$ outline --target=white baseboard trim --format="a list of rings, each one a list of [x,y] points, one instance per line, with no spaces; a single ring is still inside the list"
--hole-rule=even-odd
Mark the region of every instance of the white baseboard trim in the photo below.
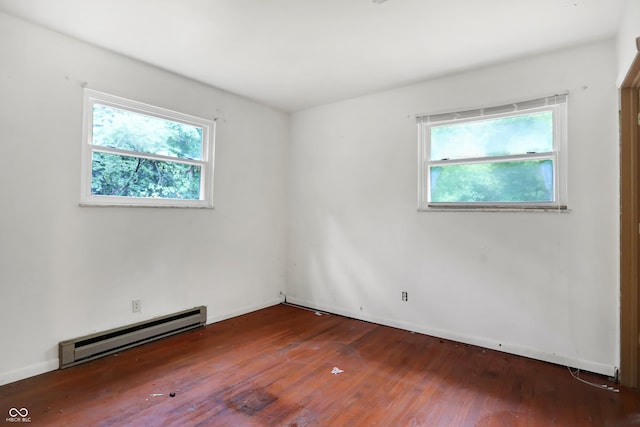
[[[502,343],[488,339],[458,334],[448,331],[431,328],[399,320],[383,318],[352,310],[322,304],[295,297],[287,296],[287,302],[296,305],[316,310],[339,315],[419,333],[431,336],[459,342],[543,361],[579,369],[615,378],[618,369],[616,366],[579,358],[572,356],[545,352],[514,344]]]
[[[0,373],[0,386],[44,373],[58,369],[59,363],[58,358],[56,358],[14,370]]]
[[[286,297],[289,303],[313,309],[406,330],[495,350],[575,368],[612,377],[617,374],[617,367],[611,365],[554,353],[547,353],[517,345],[503,344],[490,340],[476,337],[457,334],[447,331],[428,328],[407,322],[370,316],[362,313],[336,307],[332,307],[293,297]],[[3,385],[55,370],[60,366],[57,358],[17,369],[0,373],[0,385]],[[207,317],[207,325],[279,304],[285,301],[283,297],[273,299],[267,302],[248,306],[222,314]]]
[[[231,311],[223,313],[210,313],[210,310],[208,306],[207,319],[207,324],[218,322],[249,313],[279,304],[285,301],[283,296],[263,303],[247,306]]]

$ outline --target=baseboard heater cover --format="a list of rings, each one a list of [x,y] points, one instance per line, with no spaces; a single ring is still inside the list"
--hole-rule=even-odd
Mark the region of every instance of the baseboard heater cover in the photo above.
[[[205,325],[207,317],[205,305],[192,309],[156,318],[130,325],[65,341],[59,342],[59,365],[61,369],[92,360],[152,341]]]

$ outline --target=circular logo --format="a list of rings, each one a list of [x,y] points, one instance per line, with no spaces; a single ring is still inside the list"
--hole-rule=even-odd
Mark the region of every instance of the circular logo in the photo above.
[[[18,409],[14,407],[9,409],[8,413],[10,417],[27,417],[28,413],[29,413],[28,409],[23,407],[23,408]]]

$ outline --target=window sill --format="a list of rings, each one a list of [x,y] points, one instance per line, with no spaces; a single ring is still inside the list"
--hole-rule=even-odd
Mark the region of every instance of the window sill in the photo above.
[[[430,204],[430,205],[419,207],[417,212],[529,212],[534,213],[546,212],[559,213],[569,213],[570,209],[565,205],[554,206],[546,205],[515,206],[495,205],[470,205],[458,204],[454,205],[440,204]]]
[[[100,208],[103,207],[107,208],[111,207],[122,208],[157,208],[174,209],[172,208],[181,209],[214,209],[214,206],[209,204],[204,204],[186,203],[182,204],[160,203],[121,203],[99,202],[80,202],[79,207],[96,207]]]

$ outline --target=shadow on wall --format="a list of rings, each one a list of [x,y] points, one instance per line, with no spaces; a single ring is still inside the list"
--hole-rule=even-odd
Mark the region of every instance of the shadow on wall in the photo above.
[[[575,346],[566,339],[572,335],[571,306],[572,290],[569,286],[567,275],[569,260],[570,237],[566,231],[567,215],[551,213],[417,213],[417,223],[403,223],[399,221],[385,221],[370,214],[365,218],[347,214],[321,218],[317,214],[299,232],[305,245],[296,251],[293,268],[301,299],[318,306],[331,307],[359,318],[377,320],[385,319],[406,324],[418,325],[424,329],[445,331],[460,336],[469,336],[562,354],[578,356]],[[409,302],[401,301],[401,291],[408,291]],[[386,228],[378,224],[392,224]]]

